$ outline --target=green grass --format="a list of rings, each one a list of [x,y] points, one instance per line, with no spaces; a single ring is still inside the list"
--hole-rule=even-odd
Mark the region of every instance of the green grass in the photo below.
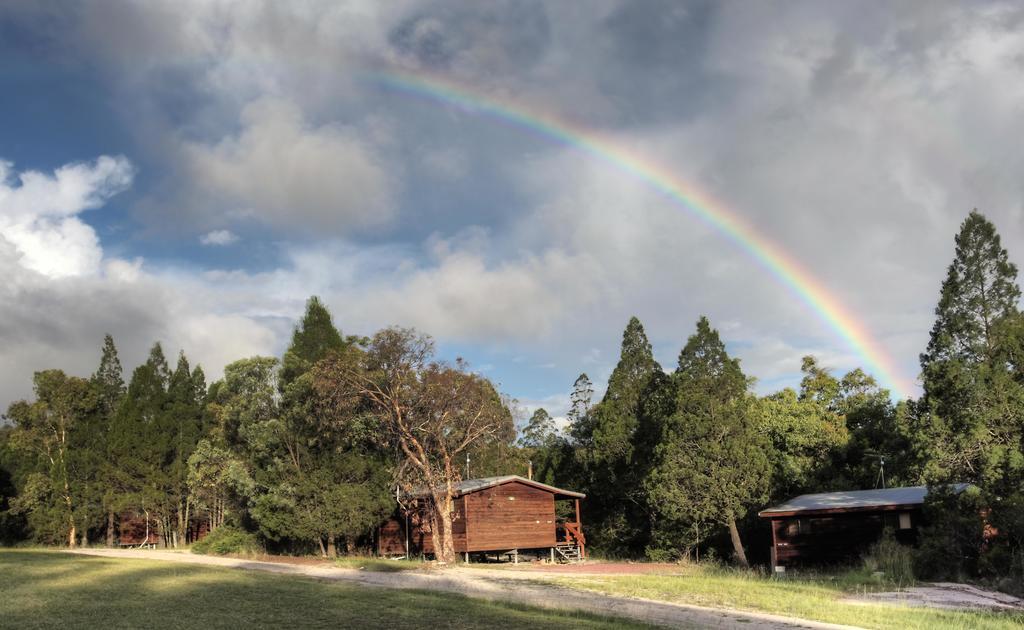
[[[620,620],[492,603],[447,594],[381,589],[249,571],[135,559],[117,559],[71,555],[44,551],[0,550],[0,627],[25,629],[44,628],[195,628],[203,630],[277,628],[459,628],[585,628],[589,629],[642,628]]]
[[[355,569],[378,572],[396,572],[420,569],[424,568],[426,564],[419,561],[391,560],[368,556],[344,556],[334,560],[337,566],[342,568]]]
[[[854,594],[895,588],[875,582],[863,571],[830,576],[826,575],[791,577],[782,580],[772,579],[753,572],[710,567],[681,565],[679,569],[660,574],[621,576],[561,576],[550,579],[560,585],[605,593],[672,602],[764,612],[827,622],[873,628],[929,629],[936,628],[962,628],[999,629],[1020,628],[1024,622],[1024,615],[1018,614],[935,610],[893,605],[848,603],[839,600]]]

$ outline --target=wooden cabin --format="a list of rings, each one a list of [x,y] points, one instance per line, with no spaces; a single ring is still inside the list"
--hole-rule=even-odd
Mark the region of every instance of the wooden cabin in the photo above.
[[[802,495],[760,512],[759,516],[770,521],[772,539],[771,560],[773,567],[846,562],[855,559],[880,538],[885,529],[891,529],[898,541],[907,544],[916,544],[922,516],[922,509],[927,493],[927,486],[825,493]],[[964,483],[953,486],[958,493],[967,487]]]
[[[585,498],[584,494],[554,487],[515,475],[465,480],[456,487],[452,525],[455,552],[464,554],[468,562],[470,554],[510,554],[516,561],[520,551],[548,552],[552,560],[576,561],[585,557],[585,538],[581,525],[580,501]],[[429,498],[422,495],[407,497],[394,515],[378,529],[378,554],[385,556],[434,554],[429,515]],[[571,504],[561,511],[572,515],[562,519],[557,516],[556,501],[567,501]]]
[[[126,512],[119,515],[116,522],[116,534],[117,544],[122,547],[145,547],[154,548],[165,543],[159,521],[146,515],[133,512]],[[209,531],[209,520],[197,517],[192,517],[189,522],[186,531],[186,540],[181,544],[191,544],[205,537]]]

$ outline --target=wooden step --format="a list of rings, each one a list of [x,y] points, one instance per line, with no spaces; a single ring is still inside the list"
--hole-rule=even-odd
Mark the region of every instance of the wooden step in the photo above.
[[[574,564],[577,563],[582,562],[579,547],[572,544],[558,543],[555,548],[561,562]]]

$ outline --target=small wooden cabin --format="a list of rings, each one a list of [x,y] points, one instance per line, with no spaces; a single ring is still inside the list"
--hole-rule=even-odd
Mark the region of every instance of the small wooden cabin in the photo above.
[[[165,543],[162,534],[161,525],[157,519],[149,518],[144,514],[132,512],[126,512],[119,515],[116,522],[116,537],[118,545],[124,547],[136,546],[141,547],[156,547]],[[209,520],[193,516],[189,521],[186,531],[186,540],[180,542],[184,544],[191,544],[205,537],[209,531]]]
[[[452,525],[455,552],[465,554],[468,561],[470,553],[511,553],[516,559],[520,550],[549,551],[551,559],[574,561],[585,557],[585,537],[582,530],[580,504],[585,494],[557,488],[515,475],[465,480],[456,487]],[[428,513],[428,497],[409,497],[390,519],[379,528],[378,553],[385,556],[432,554],[434,550]],[[572,517],[560,520],[556,512],[556,501],[570,501]]]
[[[770,521],[772,538],[771,561],[773,567],[845,562],[854,559],[880,538],[886,528],[891,529],[898,541],[907,544],[916,544],[921,521],[922,507],[927,494],[927,486],[909,487],[801,495],[783,503],[760,512],[759,516]],[[953,486],[958,492],[966,488],[964,483]]]

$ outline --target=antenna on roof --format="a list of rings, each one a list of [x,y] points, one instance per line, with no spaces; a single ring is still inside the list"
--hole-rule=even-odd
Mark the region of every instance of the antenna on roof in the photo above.
[[[864,454],[870,457],[877,457],[879,461],[879,472],[876,481],[876,488],[886,489],[886,483],[884,474],[885,464],[885,454],[871,451],[868,451]]]

